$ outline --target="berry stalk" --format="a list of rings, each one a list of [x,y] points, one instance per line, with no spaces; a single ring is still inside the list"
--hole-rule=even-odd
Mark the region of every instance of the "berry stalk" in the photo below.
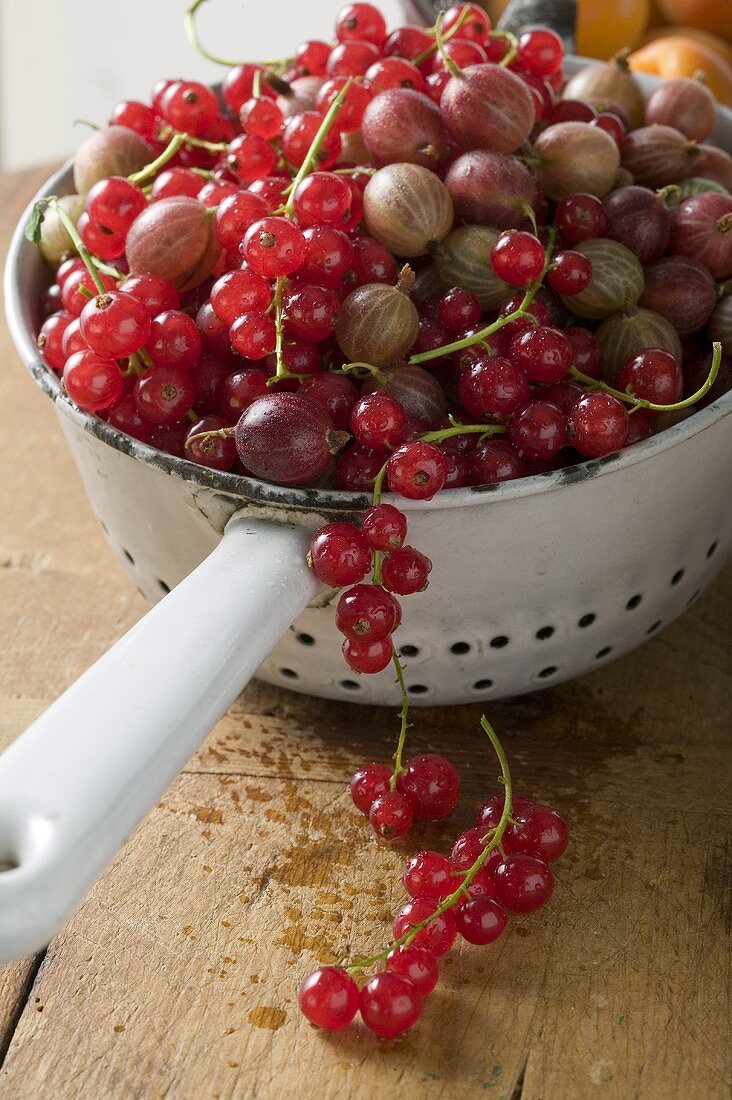
[[[670,404],[658,404],[635,396],[630,389],[626,391],[621,391],[612,387],[600,380],[592,378],[584,374],[574,367],[570,367],[570,375],[588,388],[609,394],[619,400],[632,406],[631,413],[637,409],[647,409],[651,411],[661,413],[679,411],[694,405],[708,393],[716,380],[721,363],[722,347],[720,343],[716,341],[712,345],[712,359],[708,375],[701,387],[692,394],[680,401]]]
[[[35,204],[30,220],[26,229],[26,238],[37,244],[40,237],[40,227],[43,220],[44,210],[48,207],[54,210],[73,243],[80,257],[84,263],[99,294],[104,294],[108,292],[101,278],[100,271],[111,273],[113,277],[122,278],[121,274],[115,268],[110,268],[95,259],[82,240],[72,220],[65,211],[56,196],[49,196]]]
[[[412,63],[418,67],[434,53],[439,48],[438,35],[438,26],[439,24],[440,40],[443,45],[456,35],[466,20],[469,14],[469,10],[466,6],[462,11],[460,16],[449,30],[442,35],[441,28],[444,17],[444,12],[440,12],[437,20],[435,24],[431,29],[431,33],[435,36],[435,42],[413,58]],[[457,75],[461,75],[459,69]]]
[[[209,51],[202,43],[197,31],[196,18],[198,10],[206,0],[194,0],[185,12],[184,21],[186,33],[195,50],[208,60],[227,67],[235,67],[247,63],[239,59],[233,60],[224,58]],[[276,67],[287,63],[292,59],[286,58],[264,63],[264,67]]]
[[[484,864],[493,850],[499,846],[512,814],[512,783],[509,764],[498,736],[484,714],[480,721],[481,727],[487,735],[496,754],[501,768],[501,780],[505,791],[503,809],[498,823],[494,829],[489,831],[491,835],[481,853],[465,874],[459,886],[451,894],[447,895],[430,915],[416,924],[405,934],[392,942],[380,952],[367,958],[360,959],[344,968],[351,974],[356,974],[386,960],[389,954],[397,948],[409,946],[420,932],[433,921],[453,907],[468,893],[468,889],[478,872]]]
[[[326,114],[297,173],[286,190],[288,196],[287,201],[280,211],[283,216],[290,218],[294,217],[294,198],[297,187],[309,173],[315,163],[317,156],[324,141],[328,135],[336,118],[340,111],[353,80],[349,77],[334,99]]]
[[[407,362],[416,365],[445,356],[482,342],[513,321],[525,317],[536,323],[536,318],[527,312],[546,275],[552,258],[557,231],[556,226],[549,229],[549,238],[545,253],[544,267],[538,279],[527,287],[523,298],[517,309],[504,317],[501,317],[473,335],[461,339],[449,344],[411,356]]]

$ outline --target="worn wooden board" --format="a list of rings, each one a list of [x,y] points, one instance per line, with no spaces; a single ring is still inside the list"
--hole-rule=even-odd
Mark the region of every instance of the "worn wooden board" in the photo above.
[[[420,1026],[401,1044],[378,1045],[356,1027],[338,1036],[315,1035],[296,1014],[295,995],[299,978],[315,961],[378,948],[401,897],[398,873],[406,851],[381,848],[349,803],[344,786],[353,766],[367,757],[388,758],[396,725],[393,713],[314,700],[261,685],[250,686],[120,855],[40,965],[32,959],[0,971],[0,1094],[13,1100],[109,1098],[365,1097],[375,1092],[430,1098],[483,1094],[502,1100],[721,1100],[730,1090],[728,1051],[729,770],[732,574],[730,568],[689,613],[637,653],[578,682],[491,709],[506,744],[519,789],[552,802],[568,815],[574,836],[550,907],[534,917],[514,921],[503,941],[484,951],[464,946],[451,954]],[[3,331],[0,399],[11,412],[0,435],[0,750],[143,612],[143,605],[107,552],[55,427],[52,409],[18,367]],[[496,768],[477,729],[477,707],[420,710],[413,736],[414,749],[448,748],[465,781],[455,820],[414,834],[418,845],[446,846],[494,786]],[[37,179],[26,176],[0,181],[0,223],[5,234]]]

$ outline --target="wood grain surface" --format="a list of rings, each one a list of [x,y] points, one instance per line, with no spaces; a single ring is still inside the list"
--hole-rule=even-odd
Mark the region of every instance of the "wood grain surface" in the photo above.
[[[519,791],[555,804],[570,821],[573,843],[557,869],[557,891],[547,909],[515,921],[492,948],[457,947],[443,963],[442,979],[417,1028],[401,1043],[379,1045],[357,1026],[333,1036],[313,1032],[296,1011],[296,985],[313,963],[380,948],[402,895],[399,876],[407,849],[379,847],[347,798],[346,779],[364,758],[388,759],[397,723],[391,711],[329,703],[256,684],[249,686],[44,956],[0,969],[0,1095],[4,1100],[264,1098],[487,1097],[500,1100],[717,1100],[730,1097],[729,1034],[731,568],[683,618],[630,656],[577,682],[490,708],[509,755]],[[0,437],[0,750],[145,611],[142,601],[116,566],[96,526],[47,401],[24,374],[3,328],[0,406],[6,413]],[[416,711],[412,747],[447,750],[462,774],[464,791],[453,820],[414,832],[413,845],[446,847],[495,787],[496,766],[477,728],[478,707]],[[0,226],[3,242],[43,172],[0,179]]]

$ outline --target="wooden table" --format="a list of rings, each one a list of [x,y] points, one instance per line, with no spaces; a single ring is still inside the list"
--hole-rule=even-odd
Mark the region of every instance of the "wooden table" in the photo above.
[[[729,1096],[726,920],[730,914],[729,775],[732,571],[729,567],[694,608],[640,651],[572,684],[492,707],[520,790],[554,804],[569,818],[573,835],[551,904],[539,914],[514,921],[496,946],[454,948],[418,1027],[402,1044],[381,1046],[356,1026],[333,1036],[313,1032],[296,1011],[296,985],[314,963],[380,948],[401,895],[399,876],[405,850],[379,847],[348,799],[346,779],[364,758],[389,759],[397,723],[391,711],[332,704],[252,683],[44,955],[0,969],[0,1095],[7,1100],[86,1098],[330,1098],[490,1096],[496,1100],[714,1100]],[[106,547],[55,424],[52,408],[24,373],[3,329],[0,534],[0,750],[146,610]],[[449,847],[451,836],[469,824],[480,799],[494,790],[496,766],[478,729],[478,706],[417,711],[413,747],[448,750],[464,777],[464,794],[452,821],[415,833],[414,845]],[[0,216],[4,241],[42,172],[0,179]]]

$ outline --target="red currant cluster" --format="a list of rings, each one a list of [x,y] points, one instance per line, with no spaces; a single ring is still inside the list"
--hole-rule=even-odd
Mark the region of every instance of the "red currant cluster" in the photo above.
[[[459,776],[452,764],[443,755],[425,754],[409,759],[402,768],[401,761],[402,741],[399,748],[394,770],[385,764],[372,763],[361,766],[354,774],[350,783],[351,798],[358,809],[368,817],[375,832],[380,838],[390,841],[400,839],[409,831],[414,821],[436,821],[448,816],[456,805],[460,790]]]
[[[475,826],[459,834],[448,857],[431,850],[419,851],[407,861],[402,880],[409,898],[397,911],[392,927],[393,941],[379,954],[349,965],[320,967],[306,977],[299,990],[299,1008],[315,1027],[336,1031],[348,1025],[359,1011],[366,1027],[380,1038],[395,1038],[413,1027],[421,1015],[423,1000],[436,986],[439,975],[437,960],[448,952],[457,937],[480,947],[495,942],[505,929],[509,914],[533,913],[548,901],[555,885],[551,866],[565,851],[569,838],[567,825],[555,809],[512,794],[508,766],[492,731],[484,719],[483,723],[502,761],[507,793],[491,798],[478,812]],[[454,806],[459,786],[456,772],[442,757],[419,757],[409,763],[398,779],[407,776],[402,788],[417,800],[415,814],[428,821],[441,817]],[[390,797],[388,769],[373,764],[358,771],[351,782],[352,798],[363,812]],[[379,970],[359,989],[355,977],[376,966]]]

